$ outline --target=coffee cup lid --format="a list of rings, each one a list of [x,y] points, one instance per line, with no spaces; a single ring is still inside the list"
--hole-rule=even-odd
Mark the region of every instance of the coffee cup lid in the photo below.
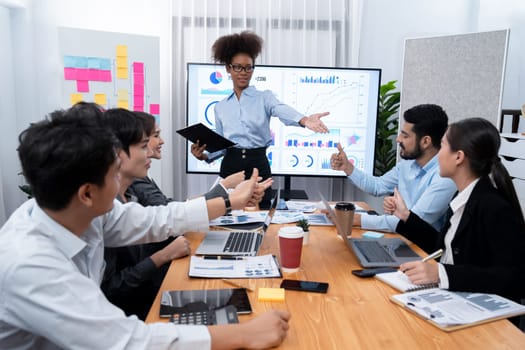
[[[355,206],[353,203],[349,202],[337,202],[335,206],[336,209],[341,210],[355,210]]]
[[[301,227],[293,226],[286,226],[279,229],[278,236],[285,238],[288,238],[293,239],[303,237],[304,235],[303,229]]]

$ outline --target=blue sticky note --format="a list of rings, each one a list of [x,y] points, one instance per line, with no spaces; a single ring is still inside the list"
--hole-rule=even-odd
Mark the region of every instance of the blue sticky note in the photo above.
[[[363,236],[361,237],[366,238],[381,238],[385,235],[383,234],[378,232],[368,231],[367,231],[361,235]]]

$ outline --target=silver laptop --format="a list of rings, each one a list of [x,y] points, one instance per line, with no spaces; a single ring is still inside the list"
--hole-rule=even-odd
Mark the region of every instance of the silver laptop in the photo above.
[[[362,267],[397,267],[403,263],[410,261],[419,260],[420,256],[415,253],[401,238],[381,238],[377,239],[369,238],[354,238],[348,237],[339,229],[340,225],[337,221],[334,210],[322,195],[320,194],[323,204],[328,212],[331,219],[333,220],[339,234],[348,247],[353,251]]]
[[[195,252],[196,255],[231,256],[255,256],[257,253],[267,230],[270,224],[278,202],[280,197],[280,188],[271,202],[271,206],[267,216],[259,229],[247,231],[238,230],[224,231],[208,231],[205,237]]]

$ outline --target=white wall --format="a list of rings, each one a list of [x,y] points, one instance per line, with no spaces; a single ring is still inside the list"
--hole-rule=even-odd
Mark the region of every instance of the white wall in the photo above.
[[[60,82],[57,78],[61,60],[59,56],[57,27],[71,27],[95,30],[154,36],[160,37],[160,88],[161,120],[164,135],[168,140],[171,136],[171,1],[125,0],[49,0],[41,1],[37,0],[15,1],[0,0],[0,7],[3,11],[0,31],[2,55],[0,69],[6,68],[7,72],[0,72],[0,96],[10,101],[8,112],[1,108],[3,136],[0,142],[1,149],[0,158],[4,183],[5,208],[8,216],[25,198],[14,184],[23,183],[21,177],[15,174],[21,170],[16,156],[17,135],[33,121],[40,120],[48,113],[56,109],[68,107],[61,105]],[[171,161],[173,151],[167,146],[164,150],[165,159],[162,163],[163,173],[172,174]],[[161,162],[153,162],[152,173],[156,180],[161,183]],[[171,180],[162,185],[167,193],[171,192]],[[10,12],[10,22],[6,22],[5,12]],[[13,55],[4,55],[4,51]]]

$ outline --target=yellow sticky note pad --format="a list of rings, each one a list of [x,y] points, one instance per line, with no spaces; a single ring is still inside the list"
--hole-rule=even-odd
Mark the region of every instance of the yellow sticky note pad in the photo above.
[[[258,301],[266,301],[279,302],[283,302],[285,299],[285,290],[282,288],[259,288],[258,291]]]
[[[79,102],[83,101],[83,97],[82,94],[80,94],[74,93],[70,95],[70,101],[72,106]]]

